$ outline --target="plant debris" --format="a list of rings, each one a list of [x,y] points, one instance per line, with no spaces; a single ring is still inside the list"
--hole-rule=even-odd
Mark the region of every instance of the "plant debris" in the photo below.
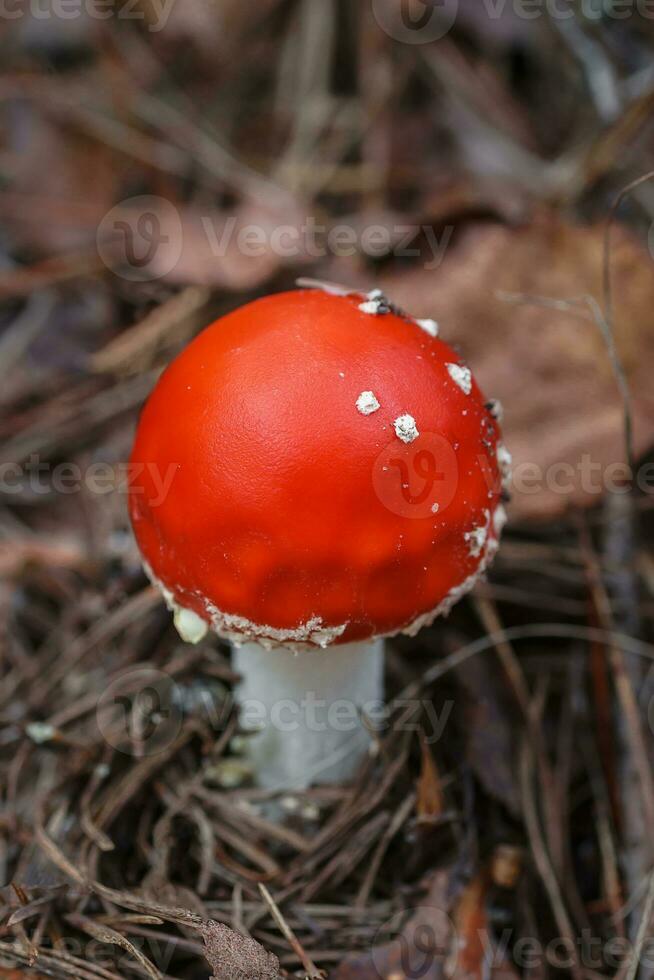
[[[238,934],[221,923],[209,922],[202,927],[201,933],[206,947],[206,956],[215,974],[212,980],[278,980],[280,966],[277,957],[267,951],[258,943],[252,939]]]
[[[639,181],[652,167],[652,24],[633,8],[627,17],[570,4],[570,17],[523,17],[522,5],[446,1],[396,0],[292,0],[138,3],[72,19],[26,5],[2,23],[0,258],[0,979],[68,980],[289,980],[374,980],[650,977],[654,894],[653,698],[654,616],[652,183]],[[267,292],[293,288],[297,278],[333,290],[383,296],[456,346],[489,398],[502,399],[507,447],[515,461],[508,529],[489,578],[433,627],[387,643],[388,723],[374,731],[373,750],[353,783],[273,796],[256,788],[243,747],[229,649],[211,633],[194,647],[180,643],[161,600],[144,575],[126,516],[127,462],[139,409],[167,363],[207,322]],[[609,216],[611,303],[607,309],[603,277]],[[641,481],[626,472],[630,428]],[[404,30],[447,27],[410,44]]]

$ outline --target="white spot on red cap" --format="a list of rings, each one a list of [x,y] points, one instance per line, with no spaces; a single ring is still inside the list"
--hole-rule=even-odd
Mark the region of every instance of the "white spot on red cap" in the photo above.
[[[487,411],[488,409],[490,415],[495,419],[500,422],[503,420],[503,408],[501,402],[497,399],[491,399],[486,405]]]
[[[415,321],[419,327],[432,337],[434,338],[438,336],[439,332],[439,325],[435,320],[427,318],[425,319],[420,319],[416,318]]]
[[[501,534],[503,529],[507,522],[507,514],[503,505],[499,504],[496,509],[493,516],[493,525],[494,533],[498,539]]]
[[[419,435],[415,419],[410,414],[405,414],[394,419],[394,426],[397,437],[406,444],[410,443],[416,439]]]
[[[363,415],[368,416],[380,409],[380,403],[372,391],[363,391],[359,396],[356,402],[356,409]]]
[[[457,384],[466,395],[470,394],[472,386],[472,374],[468,367],[452,363],[448,363],[446,366],[452,380]]]
[[[490,513],[485,510],[485,524],[475,527],[470,531],[466,532],[464,536],[469,545],[469,552],[471,557],[478,557],[481,553],[485,545],[487,540],[490,522]]]
[[[388,300],[380,289],[375,289],[366,294],[366,300],[359,304],[358,308],[361,312],[372,315],[380,315],[390,312],[390,306]]]
[[[506,490],[510,486],[511,480],[512,456],[502,441],[497,443],[496,452],[496,456],[502,479],[502,485]]]

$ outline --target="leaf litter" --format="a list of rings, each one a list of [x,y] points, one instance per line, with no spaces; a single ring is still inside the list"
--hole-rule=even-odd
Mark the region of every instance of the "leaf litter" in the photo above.
[[[107,493],[57,491],[28,467],[104,463],[113,476],[127,457],[137,413],[163,366],[207,321],[267,290],[287,288],[302,274],[369,292],[375,286],[415,316],[435,319],[491,396],[504,402],[506,438],[518,466],[576,465],[585,453],[602,467],[624,460],[624,407],[611,358],[588,296],[605,312],[602,284],[606,219],[617,192],[653,166],[647,127],[649,43],[637,19],[620,25],[618,46],[607,22],[558,35],[543,21],[531,32],[512,11],[489,26],[479,4],[466,3],[450,34],[424,47],[399,44],[347,4],[259,4],[255,13],[232,1],[212,8],[182,0],[162,33],[119,22],[101,34],[88,19],[69,32],[46,29],[30,15],[3,36],[0,324],[3,375],[0,459],[30,477],[3,497],[0,508],[0,976],[95,980],[143,976],[190,980],[329,976],[337,980],[518,977],[521,941],[541,950],[531,971],[540,977],[562,971],[551,944],[564,941],[572,976],[635,975],[647,941],[652,907],[650,670],[654,587],[651,498],[637,489],[623,496],[589,491],[515,493],[506,538],[490,577],[445,620],[388,650],[388,688],[397,726],[376,734],[375,749],[353,784],[282,796],[275,805],[252,785],[231,693],[235,681],[227,650],[211,636],[193,650],[180,644],[157,597],[144,578],[126,518],[124,486],[117,477]],[[652,205],[645,183],[621,202],[610,243],[612,337],[631,393],[635,454],[643,464],[654,444],[652,278],[647,241]],[[162,248],[138,282],[121,275],[120,255],[107,266],[96,243],[106,213],[142,193],[174,203],[183,239],[177,262]],[[307,215],[326,225],[387,229],[388,247],[373,256],[345,244],[310,253],[301,238]],[[141,670],[161,681],[154,744],[145,729],[97,708],[113,684],[131,709]],[[297,253],[244,254],[237,233],[256,225],[268,240],[280,223],[301,234]],[[620,964],[589,959],[587,936],[624,944]],[[214,244],[232,226],[223,255]],[[625,111],[610,116],[616,92]]]

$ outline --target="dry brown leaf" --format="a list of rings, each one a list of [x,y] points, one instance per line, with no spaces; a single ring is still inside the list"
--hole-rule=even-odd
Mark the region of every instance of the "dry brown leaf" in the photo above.
[[[280,970],[280,965],[277,957],[267,951],[256,941],[233,931],[223,924],[210,920],[204,924],[200,931],[205,944],[206,957],[215,975],[211,980],[277,980]]]
[[[437,318],[443,339],[456,346],[471,365],[487,397],[500,398],[505,408],[504,430],[506,442],[514,458],[514,495],[512,517],[545,519],[560,515],[572,506],[597,503],[607,482],[615,483],[625,456],[623,436],[623,407],[601,332],[585,303],[564,310],[537,302],[509,300],[506,294],[562,302],[589,295],[602,304],[603,225],[577,226],[563,222],[555,213],[543,212],[529,225],[515,229],[496,224],[477,224],[454,236],[439,269],[429,271],[417,266],[387,275],[380,284],[391,298],[417,316]],[[654,281],[651,256],[626,230],[616,227],[612,236],[611,268],[614,293],[614,336],[633,392],[636,453],[642,453],[654,445],[654,398],[651,393],[651,377],[654,366]],[[585,454],[594,468],[583,480],[579,467]]]
[[[481,979],[485,974],[484,963],[487,953],[483,937],[490,934],[488,919],[485,906],[488,884],[485,874],[478,874],[466,888],[458,904],[456,915],[456,923],[460,949],[459,960],[461,969],[465,975]]]
[[[378,939],[392,939],[384,945],[380,944],[364,955],[348,957],[332,975],[332,980],[401,980],[407,977],[420,977],[425,980],[479,980],[483,976],[495,980],[515,980],[516,973],[501,955],[491,948],[488,924],[484,910],[485,888],[483,876],[479,876],[456,898],[452,896],[453,869],[443,869],[434,875],[428,895],[418,908],[414,909],[405,924],[400,927],[401,916],[397,916],[382,928]]]
[[[416,806],[419,821],[428,823],[437,819],[442,815],[444,807],[442,787],[438,767],[425,737],[422,735],[421,739],[422,761],[421,771],[418,783],[417,801]]]
[[[424,898],[419,907],[412,910],[405,923],[400,912],[382,928],[370,952],[357,956],[347,957],[338,969],[332,974],[332,980],[377,980],[381,977],[398,980],[408,976],[419,976],[426,980],[441,980],[453,977],[451,955],[456,956],[456,938],[454,924],[449,913],[450,903],[448,896],[450,873],[445,870],[436,873],[428,895]]]

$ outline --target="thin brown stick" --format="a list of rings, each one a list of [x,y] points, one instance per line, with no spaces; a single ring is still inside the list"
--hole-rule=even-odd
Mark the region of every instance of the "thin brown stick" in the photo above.
[[[547,893],[560,935],[566,940],[573,959],[573,974],[577,980],[582,980],[583,974],[578,956],[574,930],[566,909],[560,886],[553,868],[543,835],[532,790],[533,776],[533,759],[530,746],[526,742],[521,750],[520,772],[525,820],[535,862]]]
[[[286,921],[281,911],[264,884],[260,883],[258,887],[261,894],[269,909],[272,916],[280,931],[300,960],[304,969],[311,980],[321,980],[326,977],[325,973],[317,968]]]

